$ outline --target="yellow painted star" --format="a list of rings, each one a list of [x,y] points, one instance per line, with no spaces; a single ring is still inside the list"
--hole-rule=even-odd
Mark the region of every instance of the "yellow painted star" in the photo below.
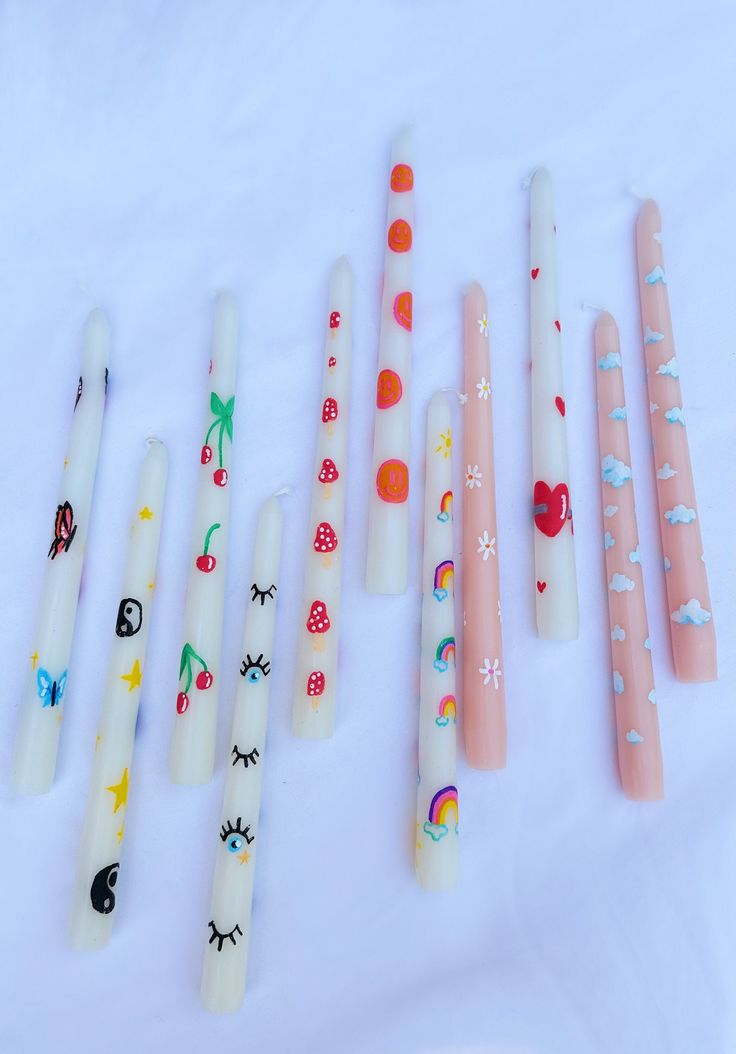
[[[35,670],[37,666],[39,655],[37,651],[34,652],[30,657],[32,664],[32,669]]]
[[[155,581],[151,581],[150,583],[149,581],[147,588],[152,592],[154,591],[155,587]]]
[[[451,429],[448,427],[447,433],[440,433],[440,444],[435,448],[435,452],[442,454],[445,459],[449,458],[452,445]]]
[[[124,823],[122,823],[116,834],[117,841],[120,843],[122,842],[124,835]]]
[[[96,752],[98,748],[102,738],[100,734],[96,734],[95,745]]]
[[[127,767],[124,769],[119,783],[105,787],[114,795],[114,801],[113,810],[115,814],[121,806],[126,806],[129,786],[128,771]]]
[[[241,865],[248,862],[250,858],[250,854],[246,851],[238,855],[238,859]]]
[[[128,690],[130,692],[141,685],[142,681],[142,674],[140,664],[138,659],[136,659],[129,673],[121,675],[121,679],[128,682],[129,685]]]
[[[67,457],[65,457],[64,462],[64,469],[67,469],[69,465],[69,458]]]
[[[147,505],[145,505],[138,511],[139,518],[142,520],[152,520],[154,515],[153,513]]]

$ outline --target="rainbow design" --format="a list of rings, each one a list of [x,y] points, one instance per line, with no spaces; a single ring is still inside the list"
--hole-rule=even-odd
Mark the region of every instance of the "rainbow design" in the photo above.
[[[437,519],[441,522],[446,522],[451,519],[452,515],[453,495],[452,491],[448,490],[443,495],[440,502],[440,511],[437,516]]]
[[[455,833],[458,829],[458,797],[457,788],[451,784],[436,792],[431,801],[428,812],[428,819],[424,824],[424,831],[436,842],[446,835],[454,821]]]
[[[444,727],[448,725],[450,721],[456,723],[456,717],[457,709],[455,696],[451,694],[447,694],[441,699],[438,706],[438,715],[435,719],[435,723],[440,727]]]
[[[436,599],[441,602],[448,596],[448,592],[453,589],[454,581],[454,564],[452,560],[445,560],[436,567],[434,575],[434,587],[433,592]]]
[[[439,643],[436,650],[436,656],[433,662],[433,666],[440,672],[444,672],[448,669],[450,658],[455,664],[455,638],[451,636],[442,639]]]

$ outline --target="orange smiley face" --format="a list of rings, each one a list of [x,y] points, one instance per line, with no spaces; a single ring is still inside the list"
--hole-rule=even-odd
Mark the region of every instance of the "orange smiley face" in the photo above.
[[[396,219],[390,226],[388,232],[388,245],[391,250],[397,253],[401,253],[408,252],[412,246],[412,229],[408,222],[402,219]]]
[[[409,489],[409,473],[408,468],[404,462],[398,459],[391,459],[386,461],[379,467],[376,478],[377,493],[383,501],[393,504],[401,504],[407,500]]]
[[[387,409],[397,404],[401,399],[403,390],[401,380],[399,376],[396,372],[389,369],[384,369],[379,372],[377,383],[377,389],[376,404],[379,409]]]
[[[391,173],[390,182],[391,190],[395,192],[406,192],[413,189],[413,171],[410,165],[399,163],[394,166]]]

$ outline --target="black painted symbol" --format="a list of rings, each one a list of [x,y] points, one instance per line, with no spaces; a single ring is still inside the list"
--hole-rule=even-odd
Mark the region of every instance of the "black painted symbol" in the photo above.
[[[118,876],[119,863],[116,862],[98,871],[93,880],[90,892],[91,903],[95,911],[102,914],[108,914],[113,911],[116,901],[114,890]]]
[[[234,947],[237,943],[235,934],[242,936],[242,931],[237,923],[230,932],[221,933],[215,925],[214,920],[210,920],[208,925],[212,932],[208,943],[211,944],[217,940],[218,944],[217,951],[221,952],[224,944],[226,940],[230,940]]]
[[[131,637],[137,634],[141,628],[142,622],[142,606],[140,602],[133,598],[123,598],[119,606],[116,624],[116,634],[121,638]]]

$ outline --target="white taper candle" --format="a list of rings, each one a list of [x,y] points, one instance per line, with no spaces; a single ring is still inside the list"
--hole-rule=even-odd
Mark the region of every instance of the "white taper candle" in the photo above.
[[[90,313],[85,326],[82,364],[59,497],[54,523],[28,674],[15,746],[12,780],[14,789],[21,794],[40,794],[48,791],[54,778],[64,700],[67,689],[68,665],[71,651],[99,449],[107,385],[110,342],[109,326],[103,311],[96,309]]]
[[[414,195],[413,156],[411,133],[407,129],[396,139],[392,152],[379,349],[372,477],[369,512],[366,588],[370,593],[399,594],[406,590],[408,570],[408,520],[410,429],[410,381],[411,365],[413,202]]]
[[[106,944],[112,931],[136,726],[145,662],[168,466],[166,447],[159,441],[152,438],[142,467],[130,535],[127,560],[109,662],[107,683],[96,740],[94,761],[83,831],[72,915],[71,938],[74,946],[81,949],[101,948]]]
[[[532,437],[536,615],[539,636],[546,639],[571,640],[578,636],[578,606],[565,420],[565,404],[562,369],[553,185],[548,171],[541,167],[532,176],[530,210],[530,302],[532,417]]]
[[[456,883],[458,863],[458,798],[456,784],[456,732],[454,580],[452,500],[451,431],[450,409],[444,394],[436,393],[430,402],[427,417],[422,619],[420,667],[420,707],[415,866],[419,883],[427,889],[438,890],[449,888]]]
[[[201,993],[203,1006],[214,1013],[236,1011],[242,1002],[246,978],[265,741],[267,727],[271,664],[274,635],[282,533],[282,512],[278,499],[272,496],[263,504],[259,516],[252,565],[252,580],[245,623],[241,677],[237,690],[220,828],[218,833],[214,876],[205,950]]]
[[[322,402],[314,474],[304,582],[304,590],[293,702],[292,724],[295,735],[307,738],[328,738],[333,732],[336,705],[338,636],[347,460],[352,312],[352,276],[348,260],[344,256],[335,264],[330,281],[327,336],[324,354]]]
[[[200,784],[208,781],[213,773],[220,669],[229,511],[229,481],[239,333],[239,314],[236,300],[228,293],[221,293],[216,303],[204,442],[200,454],[201,469],[194,522],[194,530],[185,618],[185,638],[180,659],[179,682],[171,756],[171,779],[177,784]]]

